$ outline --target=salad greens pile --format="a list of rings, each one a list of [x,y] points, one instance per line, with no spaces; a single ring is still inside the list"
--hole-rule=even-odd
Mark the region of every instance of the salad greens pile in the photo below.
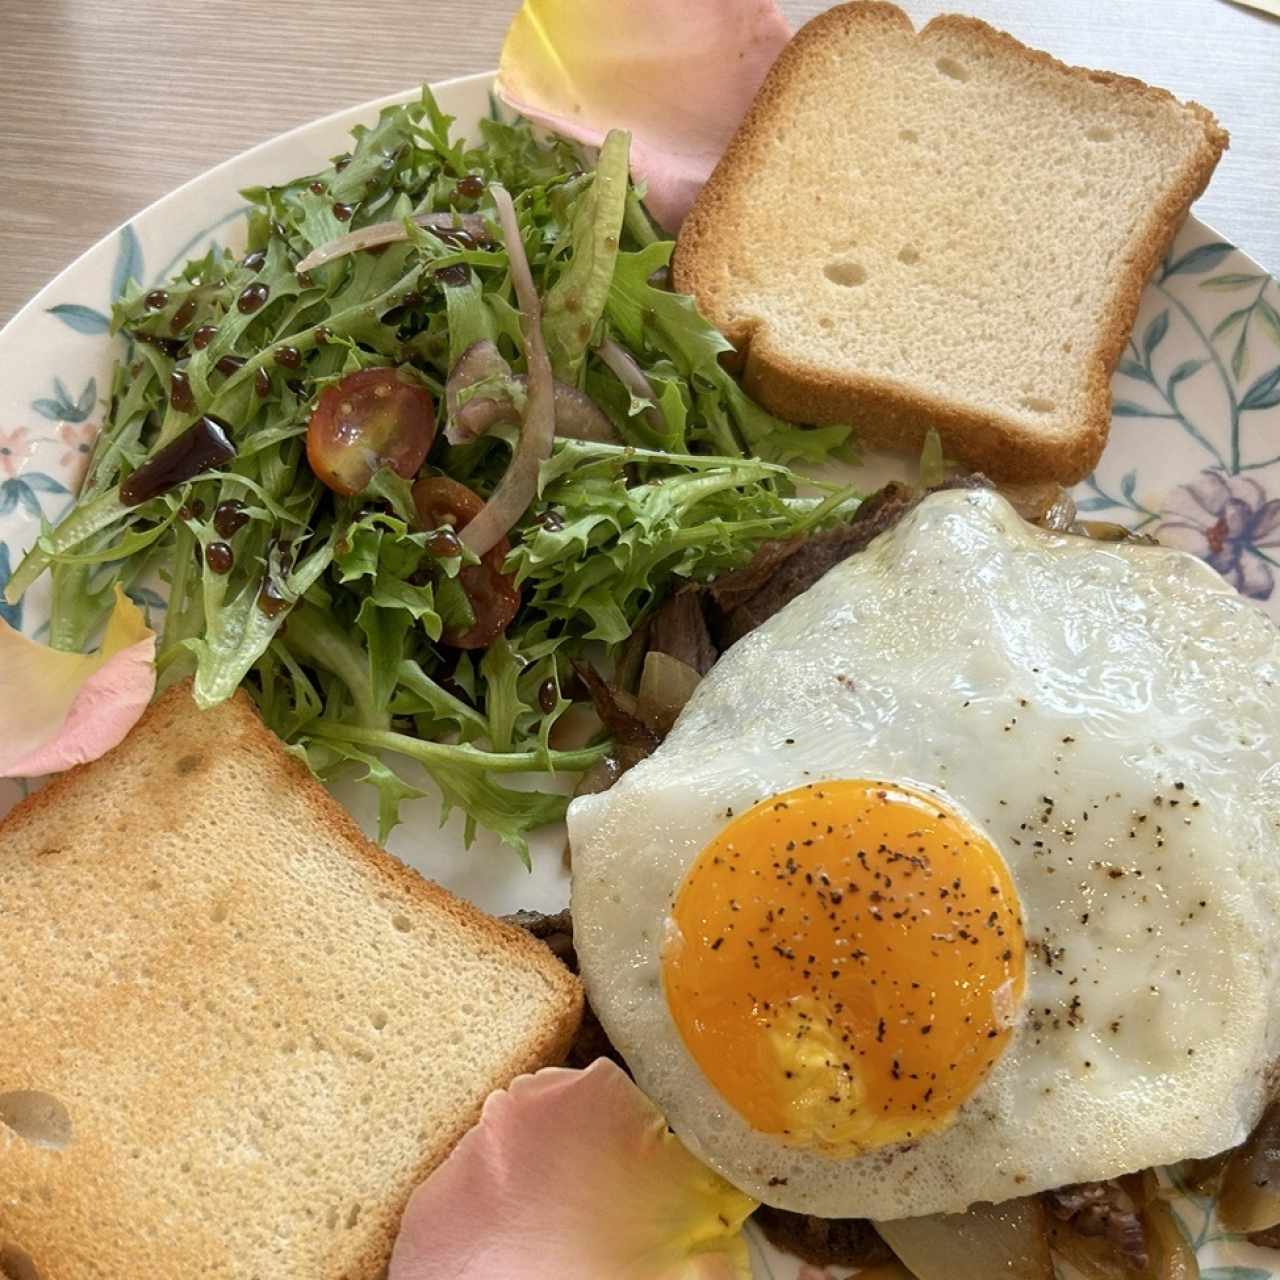
[[[109,408],[76,506],[56,528],[45,527],[8,587],[16,597],[47,569],[52,576],[52,644],[85,650],[109,613],[115,583],[129,590],[160,577],[169,595],[156,659],[162,685],[192,676],[197,701],[208,706],[246,687],[269,724],[325,778],[354,765],[379,790],[383,839],[414,789],[385,762],[389,752],[419,760],[451,804],[528,856],[525,832],[562,815],[564,796],[503,785],[501,774],[585,769],[608,745],[555,750],[551,730],[570,705],[569,663],[598,643],[617,645],[676,584],[741,566],[763,540],[794,535],[848,512],[849,493],[799,500],[789,462],[823,459],[849,443],[847,428],[798,429],[755,405],[719,361],[729,344],[663,278],[673,245],[657,237],[629,178],[626,134],[611,134],[593,168],[565,141],[539,139],[526,124],[483,120],[477,146],[459,142],[427,89],[416,101],[384,111],[327,170],[251,191],[247,255],[214,249],[157,289],[133,284],[112,317],[128,348],[114,369]],[[489,188],[496,182],[513,194],[523,243],[543,305],[543,332],[556,379],[584,391],[611,420],[620,443],[557,439],[533,505],[513,531],[503,571],[513,575],[523,601],[512,623],[483,650],[457,650],[441,637],[470,614],[457,573],[476,557],[419,526],[406,480],[387,468],[350,497],[325,488],[307,462],[308,427],[318,394],[356,370],[394,366],[429,390],[443,420],[447,376],[473,342],[493,341],[516,373],[524,371],[525,336]],[[207,414],[226,425],[235,456],[133,506],[120,484]],[[507,467],[520,428],[508,424],[460,445],[437,433],[423,473],[444,474],[488,496]],[[296,265],[314,250],[361,228],[402,221],[404,239],[299,273]],[[409,216],[434,211],[481,216],[492,233],[480,238],[419,226]],[[600,356],[606,342],[643,369],[654,399],[643,397]]]

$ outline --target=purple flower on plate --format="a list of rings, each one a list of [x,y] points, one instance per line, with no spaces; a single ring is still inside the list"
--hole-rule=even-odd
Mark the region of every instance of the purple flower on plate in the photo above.
[[[1280,547],[1280,499],[1268,499],[1261,485],[1251,477],[1227,474],[1219,468],[1205,469],[1195,482],[1178,487],[1168,495],[1158,539],[1166,545],[1188,551],[1207,561],[1244,595],[1261,600],[1270,599],[1275,585],[1273,567],[1277,562],[1263,549]]]

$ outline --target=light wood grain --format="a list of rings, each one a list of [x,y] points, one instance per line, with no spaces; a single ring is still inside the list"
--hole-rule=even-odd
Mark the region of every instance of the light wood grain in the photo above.
[[[414,84],[492,67],[516,0],[387,0],[363,4],[340,0],[198,0],[0,0],[0,322],[101,235],[180,183],[254,144],[309,120]],[[1276,127],[1280,77],[1280,22],[1223,0],[957,0],[957,4],[908,2],[904,5],[919,23],[942,9],[964,8],[1067,60],[1136,75],[1207,104],[1232,131],[1232,148],[1197,212],[1269,268],[1280,271],[1280,131]],[[796,24],[826,6],[819,0],[783,0],[783,8]],[[593,0],[581,1],[588,22]]]

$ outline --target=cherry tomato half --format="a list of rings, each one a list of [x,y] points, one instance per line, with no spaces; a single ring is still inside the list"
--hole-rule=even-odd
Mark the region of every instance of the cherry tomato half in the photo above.
[[[413,479],[423,463],[435,437],[434,405],[428,390],[393,367],[381,367],[354,371],[322,392],[312,413],[307,432],[307,458],[314,473],[330,489],[344,496],[364,491],[376,470],[387,464],[405,479]]]
[[[446,628],[442,637],[446,644],[465,649],[483,648],[505,631],[520,606],[521,596],[513,575],[504,573],[501,567],[510,549],[509,540],[504,537],[474,565],[463,565],[458,575],[474,613],[474,623],[467,629]],[[484,500],[467,486],[444,476],[431,476],[419,480],[412,489],[420,525],[423,529],[463,529],[484,507]],[[449,547],[439,549],[447,554]]]

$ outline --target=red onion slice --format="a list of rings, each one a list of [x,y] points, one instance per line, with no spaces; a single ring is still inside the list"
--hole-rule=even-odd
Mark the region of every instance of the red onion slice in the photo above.
[[[644,420],[651,430],[660,435],[665,433],[667,428],[664,416],[658,404],[658,394],[643,369],[628,352],[610,338],[606,338],[596,346],[597,354],[634,397],[650,401],[650,406],[643,411]]]
[[[479,340],[467,347],[455,363],[446,381],[445,394],[448,419],[445,438],[453,445],[479,437],[497,423],[519,421],[519,416],[509,398],[484,395],[460,403],[460,394],[476,384],[489,379],[511,379],[511,368],[494,343],[487,340]]]
[[[460,403],[460,396],[463,391],[487,379],[501,379],[527,393],[526,375],[512,375],[509,365],[492,342],[482,339],[468,347],[455,364],[446,384],[446,402],[448,410],[446,437],[451,444],[460,444],[479,437],[499,423],[518,423],[520,418],[511,396],[483,394]],[[607,443],[621,443],[611,421],[589,396],[577,388],[554,381],[555,435],[561,438]]]
[[[556,381],[554,385],[555,433],[558,438],[600,443],[622,444],[622,440],[610,419],[586,393],[575,387]]]
[[[402,220],[379,223],[361,228],[315,249],[296,265],[296,272],[305,273],[351,253],[406,240],[408,235]],[[487,224],[481,215],[472,213],[457,215],[446,212],[414,214],[409,220],[419,226],[432,231],[443,239],[456,242],[463,248],[482,247],[492,243]]]
[[[528,371],[526,404],[520,434],[510,464],[484,508],[460,531],[460,540],[479,557],[490,551],[521,517],[536,496],[540,466],[551,454],[555,432],[555,398],[551,369],[541,329],[541,307],[523,246],[511,197],[503,187],[495,184],[491,189],[506,248],[519,309],[523,313]]]

